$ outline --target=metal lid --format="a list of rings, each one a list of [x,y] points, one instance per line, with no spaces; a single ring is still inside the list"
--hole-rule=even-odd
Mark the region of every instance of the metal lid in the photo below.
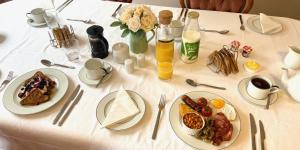
[[[170,24],[173,16],[173,13],[169,10],[163,10],[159,12],[159,22],[162,24],[166,25]]]
[[[194,11],[192,11],[188,13],[188,17],[193,19],[197,19],[199,17],[199,13]]]
[[[92,25],[94,26],[90,26],[86,31],[90,38],[91,37],[99,37],[99,35],[103,35],[103,29],[104,31],[103,27],[96,25]]]

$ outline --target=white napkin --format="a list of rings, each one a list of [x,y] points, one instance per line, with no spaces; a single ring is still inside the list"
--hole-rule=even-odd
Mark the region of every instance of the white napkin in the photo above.
[[[123,87],[121,87],[117,94],[115,99],[108,113],[106,118],[104,120],[102,126],[105,127],[110,126],[117,123],[121,122],[139,113],[139,109],[138,108],[134,102],[130,97],[126,91]]]
[[[281,28],[281,24],[280,23],[275,21],[270,17],[265,14],[261,13],[260,14],[260,22],[262,29],[262,33],[268,33],[273,31],[279,28]]]

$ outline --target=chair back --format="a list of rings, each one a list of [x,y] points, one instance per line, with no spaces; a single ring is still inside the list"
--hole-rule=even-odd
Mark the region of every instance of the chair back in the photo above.
[[[187,8],[196,9],[208,10],[221,11],[233,12],[242,13],[248,13],[251,9],[253,6],[254,0],[179,0],[180,3],[182,8],[185,8],[187,5]]]
[[[128,3],[132,3],[132,0],[108,0],[108,1],[121,2]]]

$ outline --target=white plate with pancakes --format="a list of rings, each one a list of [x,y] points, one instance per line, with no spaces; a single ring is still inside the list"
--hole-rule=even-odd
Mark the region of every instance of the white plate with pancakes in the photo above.
[[[3,98],[3,104],[6,109],[11,112],[15,114],[21,115],[25,115],[34,114],[48,109],[54,105],[62,99],[67,91],[69,84],[66,74],[59,70],[51,68],[40,68],[42,69],[33,70],[26,73],[20,76],[13,81],[7,88],[4,93]],[[29,106],[25,106],[20,104],[21,98],[18,97],[18,94],[25,81],[33,76],[37,71],[41,71],[41,72],[52,80],[56,82],[56,85],[50,95],[50,99],[47,101],[43,103],[37,105]]]

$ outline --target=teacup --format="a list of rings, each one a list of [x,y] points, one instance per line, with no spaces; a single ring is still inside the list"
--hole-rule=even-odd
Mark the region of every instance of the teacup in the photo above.
[[[289,51],[287,55],[286,55],[284,59],[284,63],[286,66],[287,67],[291,69],[296,69],[300,68],[300,48],[295,46],[289,46]]]
[[[254,98],[260,100],[265,100],[268,96],[270,94],[275,93],[279,91],[279,87],[275,85],[273,85],[270,79],[266,77],[257,75],[251,77],[248,84],[247,89],[248,94]]]
[[[34,23],[44,23],[45,21],[44,16],[45,12],[44,9],[40,8],[36,8],[32,10],[31,11],[31,12],[26,14],[26,15],[29,19],[33,20]]]
[[[86,76],[88,79],[95,80],[102,78],[106,73],[104,69],[104,65],[101,59],[97,58],[94,58],[90,59],[85,62],[84,67],[86,70]]]

